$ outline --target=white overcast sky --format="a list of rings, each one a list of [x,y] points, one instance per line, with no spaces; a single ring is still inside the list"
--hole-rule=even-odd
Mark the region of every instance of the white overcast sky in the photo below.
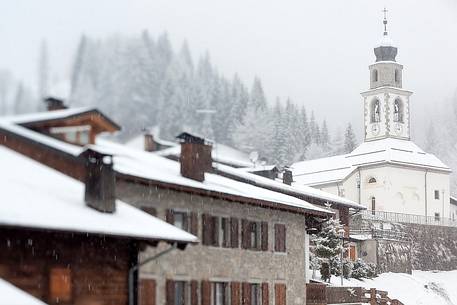
[[[237,71],[249,85],[255,75],[260,76],[269,99],[291,97],[296,103],[303,103],[321,119],[326,117],[332,127],[352,121],[360,128],[362,111],[360,92],[368,88],[368,65],[374,61],[373,47],[382,35],[382,9],[386,5],[389,11],[389,32],[399,49],[397,60],[405,66],[403,87],[414,92],[412,103],[414,115],[422,118],[427,110],[450,99],[455,93],[457,85],[457,0],[315,0],[283,0],[279,1],[259,0],[81,0],[2,0],[0,4],[0,68],[8,68],[18,77],[32,85],[36,83],[38,50],[42,38],[48,41],[53,78],[67,78],[76,45],[81,34],[102,38],[113,33],[137,35],[143,29],[147,29],[155,36],[166,30],[174,46],[179,47],[184,39],[188,39],[194,58],[208,49],[213,63],[228,77]]]

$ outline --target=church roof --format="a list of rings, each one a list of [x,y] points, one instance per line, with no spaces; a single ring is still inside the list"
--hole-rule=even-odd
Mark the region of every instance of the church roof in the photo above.
[[[301,184],[310,185],[316,185],[329,184],[341,181],[345,179],[355,170],[360,167],[384,164],[400,165],[409,167],[424,168],[441,171],[450,172],[450,168],[441,161],[434,155],[425,152],[411,141],[391,138],[365,142],[358,146],[354,151],[349,154],[341,155],[313,160],[298,162],[292,165],[294,176],[294,181]]]

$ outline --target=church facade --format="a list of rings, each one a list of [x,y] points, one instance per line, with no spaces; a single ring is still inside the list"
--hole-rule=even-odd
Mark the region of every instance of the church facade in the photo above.
[[[433,155],[425,152],[411,140],[411,91],[403,89],[403,66],[396,61],[397,49],[389,37],[386,27],[388,21],[384,19],[384,34],[374,51],[377,60],[369,66],[370,83],[369,90],[362,92],[364,115],[364,142],[349,154],[299,162],[292,165],[294,176],[294,183],[307,185],[348,198],[365,206],[374,214],[378,212],[386,212],[417,215],[430,217],[434,221],[439,221],[445,218],[452,218],[450,203],[450,168]]]

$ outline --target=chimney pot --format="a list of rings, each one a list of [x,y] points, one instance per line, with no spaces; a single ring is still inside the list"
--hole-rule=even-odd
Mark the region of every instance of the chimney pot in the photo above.
[[[53,97],[48,97],[44,100],[47,105],[47,110],[50,111],[66,109],[69,107],[65,106],[64,101],[61,99],[60,99]]]
[[[84,152],[84,156],[86,161],[85,199],[87,205],[101,212],[110,213],[115,212],[115,177],[112,160],[112,156],[89,149]]]
[[[200,137],[187,133],[182,133],[176,137],[180,140],[181,144],[180,164],[181,166],[181,175],[184,177],[199,181],[204,181],[204,172],[212,172],[212,156],[211,158],[212,146],[206,142],[204,138]]]
[[[144,150],[148,152],[153,152],[157,150],[157,146],[155,140],[154,142],[154,138],[153,134],[149,133],[145,133],[144,136]]]
[[[293,175],[291,170],[286,168],[283,173],[283,183],[289,185],[291,185],[293,181]]]

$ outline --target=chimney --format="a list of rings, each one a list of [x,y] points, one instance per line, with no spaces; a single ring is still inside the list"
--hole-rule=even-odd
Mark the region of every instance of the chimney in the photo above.
[[[91,149],[87,149],[83,154],[85,158],[86,164],[85,195],[85,201],[88,206],[104,213],[111,213],[115,212],[115,177],[112,160],[112,156],[95,151]]]
[[[64,101],[61,99],[60,99],[53,97],[48,97],[44,99],[44,100],[47,105],[47,110],[50,111],[58,110],[67,109],[68,107],[64,105]]]
[[[212,159],[211,155],[212,145],[203,138],[184,132],[176,137],[180,140],[181,146],[180,162],[181,168],[181,175],[184,177],[203,182],[205,180],[204,173],[212,171]]]
[[[283,183],[289,185],[291,185],[293,181],[293,177],[292,172],[289,168],[285,168],[283,174]]]
[[[154,137],[152,133],[148,132],[144,133],[144,150],[148,152],[152,152],[157,150],[157,146],[155,140],[154,142]]]

